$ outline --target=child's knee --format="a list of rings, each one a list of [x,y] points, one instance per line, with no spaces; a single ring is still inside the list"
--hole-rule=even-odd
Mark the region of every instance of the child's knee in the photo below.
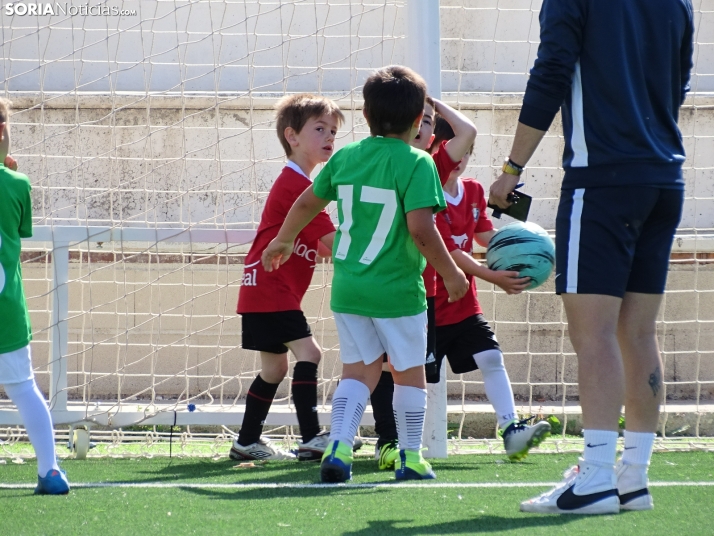
[[[30,379],[17,383],[5,384],[4,387],[6,393],[11,400],[15,398],[33,390],[35,386],[35,379]]]
[[[298,362],[304,361],[305,362],[310,362],[315,364],[319,364],[322,354],[321,348],[313,338],[309,337],[298,341],[294,341],[290,343],[286,343]]]
[[[309,347],[302,349],[299,355],[296,355],[296,360],[299,362],[303,361],[306,362],[310,362],[318,365],[322,357],[322,353],[319,347],[315,346],[313,347]]]
[[[287,355],[282,358],[279,357],[268,360],[263,360],[260,375],[265,382],[274,384],[279,383],[284,379],[288,371],[288,364]]]
[[[475,354],[474,355],[474,359],[477,365],[482,372],[487,371],[505,369],[503,358],[503,355],[501,351],[497,349],[491,349]]]

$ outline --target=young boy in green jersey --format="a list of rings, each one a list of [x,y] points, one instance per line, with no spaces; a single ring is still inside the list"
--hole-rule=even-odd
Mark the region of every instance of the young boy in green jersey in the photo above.
[[[418,134],[410,143],[412,147],[429,152],[432,156],[442,185],[448,180],[452,170],[459,166],[461,160],[474,143],[477,131],[475,125],[463,114],[441,101],[427,95],[424,107],[424,113]],[[398,456],[397,430],[392,405],[394,382],[386,357],[382,373],[377,385],[370,396],[378,439],[375,448],[375,455],[380,470],[392,469]],[[435,320],[434,298],[436,294],[436,271],[428,264],[422,275],[426,291],[428,328],[427,327],[426,370],[427,382],[438,382],[439,377],[433,378],[436,369]],[[452,127],[452,136],[447,139],[435,139],[435,122],[437,117]]]
[[[440,273],[452,300],[459,300],[469,288],[466,278],[450,257],[435,227],[433,214],[446,207],[434,160],[427,152],[410,147],[409,142],[418,134],[426,96],[426,84],[418,74],[403,66],[389,66],[376,71],[364,82],[364,113],[372,136],[346,146],[332,157],[309,188],[297,199],[276,237],[263,252],[262,261],[267,271],[277,268],[292,255],[294,240],[302,228],[332,200],[337,201],[339,226],[333,247],[334,276],[332,285],[331,304],[337,326],[343,367],[342,378],[333,396],[330,441],[321,462],[322,482],[343,482],[351,478],[352,444],[369,396],[379,380],[382,369],[382,354],[388,353],[395,384],[393,403],[400,449],[395,471],[397,480],[436,478],[430,466],[420,453],[427,394],[424,367],[426,347],[426,293],[421,275],[427,261]]]
[[[30,321],[24,294],[20,259],[21,239],[32,236],[31,186],[27,176],[16,172],[17,166],[12,157],[8,156],[10,144],[9,117],[11,102],[0,98],[0,162],[5,162],[0,167],[0,381],[7,395],[17,407],[37,457],[38,465],[38,483],[34,494],[67,494],[71,488],[63,472],[59,469],[56,458],[53,428],[51,417],[43,396],[35,383],[31,360],[30,342],[32,337]]]

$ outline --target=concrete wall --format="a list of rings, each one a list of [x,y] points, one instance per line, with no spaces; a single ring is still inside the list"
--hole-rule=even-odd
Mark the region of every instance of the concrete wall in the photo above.
[[[80,224],[149,225],[200,225],[222,228],[256,228],[267,193],[286,160],[274,131],[273,111],[274,99],[230,99],[217,106],[204,96],[191,99],[82,96],[41,103],[35,96],[19,95],[14,98],[16,109],[13,119],[13,152],[33,182],[33,211],[39,222]],[[686,199],[681,229],[714,229],[714,155],[710,148],[714,127],[713,98],[701,95],[690,98],[682,110],[680,122],[688,158],[685,165]],[[499,172],[504,156],[508,154],[518,115],[520,96],[496,95],[481,103],[483,96],[458,94],[445,96],[473,120],[479,132],[466,175],[476,177],[487,187]],[[527,192],[535,197],[531,219],[547,229],[553,229],[561,176],[562,129],[558,118],[531,161],[527,171]],[[347,119],[338,136],[337,148],[368,135],[359,101],[340,99]]]

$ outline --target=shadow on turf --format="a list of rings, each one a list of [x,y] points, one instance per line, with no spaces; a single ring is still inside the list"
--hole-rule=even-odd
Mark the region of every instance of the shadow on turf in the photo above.
[[[396,526],[409,524],[411,520],[386,520],[368,521],[368,527],[356,531],[344,532],[342,536],[371,536],[378,534],[438,535],[445,534],[471,534],[495,532],[501,532],[505,530],[513,530],[526,529],[534,527],[561,526],[576,520],[582,516],[535,516],[524,514],[522,518],[505,517],[489,515],[484,515],[468,520],[461,520],[422,526]]]
[[[234,477],[240,479],[240,483],[271,482],[277,481],[294,482],[314,481],[319,478],[319,464],[306,462],[288,462],[268,463],[264,465],[259,464],[250,469],[234,469],[240,462],[229,460],[221,460],[219,461],[204,461],[189,463],[169,463],[165,466],[145,472],[147,482],[171,482],[177,479],[190,481],[194,479],[204,481],[211,478]]]
[[[189,481],[198,480],[203,482],[208,479],[217,478],[224,482],[225,477],[234,477],[242,483],[261,483],[266,482],[289,483],[299,482],[308,483],[320,483],[320,465],[316,462],[273,462],[260,465],[250,469],[236,469],[237,461],[222,459],[218,461],[206,460],[187,463],[183,460],[175,462],[168,461],[165,465],[141,471],[147,477],[143,479],[136,479],[136,473],[132,474],[131,482],[172,482],[176,480]],[[384,483],[393,480],[394,471],[377,471],[375,460],[359,459],[354,462],[354,477],[360,477],[370,475],[377,477],[375,482]],[[472,464],[463,464],[443,462],[438,465],[437,470],[444,472],[451,470],[462,471],[466,469],[478,471],[480,463]],[[371,482],[359,482],[366,484]]]

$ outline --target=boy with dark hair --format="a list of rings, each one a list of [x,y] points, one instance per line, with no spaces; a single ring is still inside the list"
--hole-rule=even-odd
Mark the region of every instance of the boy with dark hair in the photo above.
[[[399,462],[396,471],[396,479],[427,479],[436,477],[420,451],[426,401],[424,358],[426,347],[426,302],[424,285],[421,275],[427,260],[442,274],[451,299],[460,299],[468,289],[466,278],[450,257],[434,225],[433,213],[444,208],[443,194],[433,159],[427,154],[408,145],[418,132],[424,109],[426,85],[419,75],[404,66],[388,66],[372,74],[363,85],[364,115],[369,125],[372,136],[346,146],[329,161],[314,183],[295,203],[277,236],[264,252],[262,260],[266,270],[273,270],[290,259],[296,237],[303,227],[332,200],[337,201],[340,223],[333,252],[334,272],[331,301],[339,336],[343,374],[334,396],[329,444],[322,459],[321,478],[323,482],[343,482],[351,478],[352,446],[368,397],[381,377],[383,353],[388,353],[395,384],[393,403],[399,441]]]
[[[265,271],[260,262],[261,255],[267,245],[276,235],[294,201],[311,185],[310,174],[317,165],[328,160],[333,152],[335,135],[344,118],[336,103],[328,99],[308,94],[299,94],[283,98],[276,106],[276,132],[288,158],[288,163],[272,187],[262,214],[256,237],[246,258],[237,311],[242,317],[242,348],[260,351],[261,371],[249,389],[242,426],[229,454],[235,460],[276,460],[294,458],[292,454],[273,446],[266,437],[261,437],[262,428],[279,385],[288,372],[288,349],[296,358],[291,388],[302,438],[298,446],[298,460],[319,460],[329,440],[325,432],[321,433],[317,413],[317,369],[322,352],[312,335],[300,305],[310,283],[316,263],[319,242],[330,248],[336,232],[327,211],[316,213],[297,237],[296,253],[280,272]]]
[[[5,162],[0,167],[0,383],[18,410],[36,454],[38,463],[38,483],[34,494],[67,494],[71,488],[64,473],[58,466],[56,455],[52,419],[43,396],[36,384],[32,368],[30,343],[32,338],[31,326],[22,283],[22,272],[20,260],[21,240],[32,236],[32,207],[30,195],[31,187],[28,177],[16,171],[17,165],[13,158],[8,155],[10,147],[9,114],[11,103],[0,97],[0,162]]]
[[[518,271],[494,271],[482,265],[472,256],[474,239],[480,246],[486,246],[496,231],[486,213],[487,205],[482,185],[474,179],[460,178],[467,166],[472,150],[470,147],[443,187],[448,209],[437,215],[436,225],[455,263],[466,273],[470,283],[469,293],[457,302],[451,303],[441,278],[437,276],[437,289],[435,301],[436,321],[436,357],[434,379],[427,376],[428,381],[439,381],[439,372],[443,359],[447,357],[454,373],[462,374],[480,369],[483,375],[484,387],[488,399],[494,407],[508,457],[513,461],[524,459],[530,449],[540,444],[550,434],[550,426],[545,420],[529,427],[527,420],[518,420],[512,390],[499,344],[484,317],[477,296],[475,277],[491,282],[510,294],[520,294],[527,286],[530,278],[519,278]],[[439,118],[436,125],[438,134],[448,140],[450,127],[443,118]]]
[[[417,136],[409,143],[412,147],[426,151],[430,149],[442,185],[447,181],[452,170],[459,165],[461,159],[473,144],[477,131],[472,122],[463,114],[439,100],[427,96],[424,108],[424,113]],[[371,400],[375,422],[375,431],[379,435],[374,454],[380,470],[392,469],[398,456],[396,426],[391,402],[394,389],[394,380],[386,362],[381,377],[371,396]],[[436,273],[432,265],[427,265],[422,275],[426,291],[428,328],[427,333],[426,364],[427,382],[437,383],[439,379],[435,356],[435,324],[434,297],[436,293]],[[454,125],[450,128],[451,136],[437,141],[434,136],[435,120],[438,113],[444,122]]]

